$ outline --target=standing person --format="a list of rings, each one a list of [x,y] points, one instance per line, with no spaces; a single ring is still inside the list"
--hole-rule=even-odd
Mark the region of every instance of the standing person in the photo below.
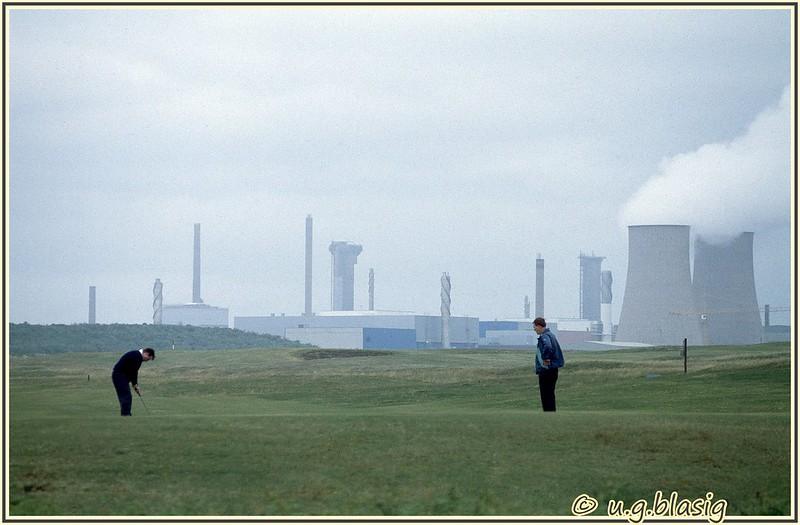
[[[534,329],[538,335],[535,371],[538,376],[541,401],[543,411],[556,411],[555,389],[558,378],[558,369],[564,365],[564,360],[561,348],[554,334],[547,328],[545,319],[538,317],[533,322]]]
[[[138,381],[138,371],[143,361],[155,360],[155,351],[151,348],[142,348],[142,349],[130,351],[124,354],[115,365],[112,374],[112,380],[119,400],[122,416],[131,416],[132,400],[132,395],[129,387],[129,383],[133,385],[133,389],[139,394]]]

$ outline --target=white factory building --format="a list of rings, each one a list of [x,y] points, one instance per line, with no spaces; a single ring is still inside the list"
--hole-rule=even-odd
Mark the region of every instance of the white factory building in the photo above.
[[[229,312],[228,308],[215,307],[202,303],[185,303],[187,304],[164,305],[162,312],[162,324],[171,325],[187,325],[205,327],[229,327]]]
[[[323,347],[357,349],[380,348],[387,349],[442,348],[442,316],[416,314],[409,312],[377,311],[330,311],[307,316],[302,315],[234,316],[234,328],[257,333],[276,335],[291,340]],[[450,347],[455,348],[476,348],[479,343],[479,321],[477,317],[466,317],[450,316],[449,323]]]

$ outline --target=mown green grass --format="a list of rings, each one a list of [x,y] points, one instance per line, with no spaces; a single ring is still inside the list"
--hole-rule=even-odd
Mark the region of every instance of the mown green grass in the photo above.
[[[139,381],[150,413],[134,398],[134,418],[120,418],[109,370],[119,356],[105,353],[11,357],[10,516],[59,515],[370,516],[569,515],[573,499],[584,492],[601,501],[596,515],[603,516],[608,500],[653,499],[656,490],[696,499],[711,491],[728,501],[727,515],[787,515],[790,511],[790,361],[787,343],[747,347],[691,348],[687,375],[677,348],[598,352],[569,352],[557,388],[559,413],[542,414],[530,352],[477,350],[371,352],[363,354],[295,349],[159,352],[157,361],[143,364]]]

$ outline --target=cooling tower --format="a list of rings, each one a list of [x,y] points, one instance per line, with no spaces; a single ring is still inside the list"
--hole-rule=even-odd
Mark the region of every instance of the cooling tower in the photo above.
[[[535,290],[535,317],[544,317],[544,261],[541,257],[541,254],[537,254],[535,274],[535,279],[536,283]]]
[[[200,251],[200,223],[194,223],[194,245],[193,268],[193,296],[192,303],[202,303],[200,279],[201,272]]]
[[[313,220],[310,214],[306,219],[305,242],[305,316],[312,316],[312,248],[313,226]]]
[[[352,311],[354,308],[354,266],[357,261],[357,256],[362,252],[362,246],[344,241],[334,241],[329,245],[329,250],[332,255],[332,269],[331,274],[332,278],[331,291],[331,310],[336,311]]]
[[[88,324],[96,324],[96,286],[89,286],[89,305]]]
[[[583,319],[597,321],[601,321],[601,265],[604,257],[589,256],[581,253],[579,257],[580,261],[580,284],[579,288],[580,292],[580,313],[579,317]]]
[[[658,345],[681,345],[685,337],[689,344],[702,344],[699,317],[693,305],[689,257],[689,243],[690,227],[685,225],[635,225],[628,227],[629,245],[628,272],[616,339],[625,342],[637,342]]]
[[[761,342],[761,321],[757,300],[754,279],[753,254],[753,232],[745,232],[726,242],[715,244],[698,236],[695,241],[694,268],[692,288],[695,306],[700,316],[701,331],[704,344],[717,345],[755,344]]]

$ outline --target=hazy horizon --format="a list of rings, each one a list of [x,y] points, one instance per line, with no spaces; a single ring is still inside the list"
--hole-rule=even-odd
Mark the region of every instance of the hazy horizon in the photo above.
[[[191,302],[193,223],[202,224],[202,297],[206,304],[230,308],[230,327],[236,315],[300,314],[304,310],[305,217],[314,218],[313,311],[330,310],[330,241],[347,240],[363,245],[356,267],[355,310],[367,309],[368,271],[375,268],[375,309],[439,314],[439,276],[448,271],[452,281],[452,313],[489,319],[522,318],[524,295],[534,304],[535,260],[539,252],[545,260],[545,317],[578,317],[579,253],[604,255],[603,269],[613,271],[614,322],[620,317],[627,267],[627,224],[671,222],[716,238],[752,230],[758,305],[790,306],[791,115],[790,8],[698,9],[320,7],[49,9],[9,7],[9,207],[10,321],[47,324],[87,322],[89,286],[97,286],[97,323],[151,323],[154,279],[163,281],[165,305]],[[774,312],[772,324],[789,324],[789,312]]]

